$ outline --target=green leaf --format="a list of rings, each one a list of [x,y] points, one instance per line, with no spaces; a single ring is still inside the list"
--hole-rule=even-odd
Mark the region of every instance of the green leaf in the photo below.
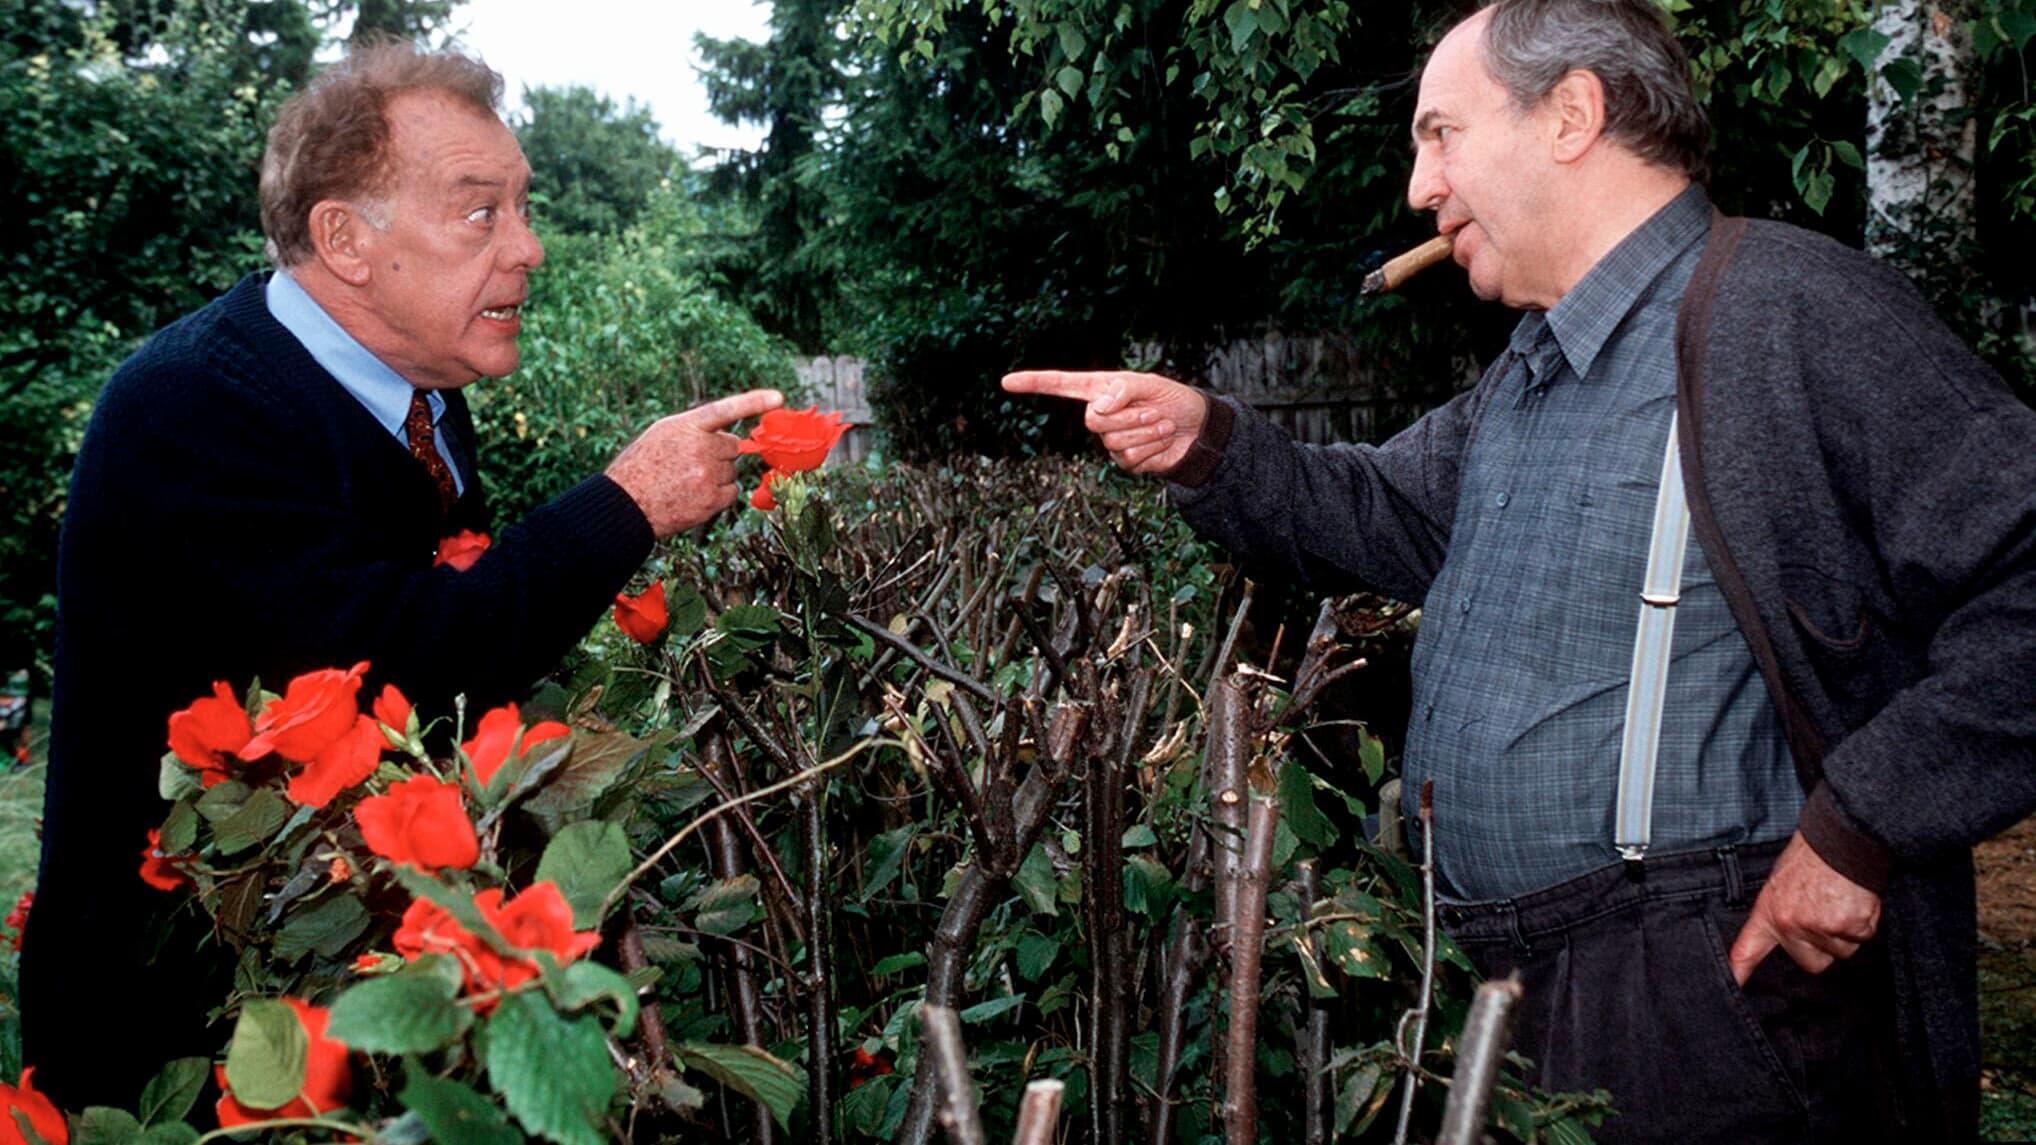
[[[159,849],[166,854],[178,854],[190,851],[195,844],[199,816],[192,801],[187,799],[175,804],[161,827],[159,839]]]
[[[248,785],[238,780],[226,780],[205,789],[196,802],[197,811],[210,823],[217,824],[230,818],[240,810],[253,792]]]
[[[469,1145],[518,1145],[526,1139],[508,1120],[504,1112],[476,1091],[456,1081],[434,1077],[411,1061],[405,1061],[405,1085],[397,1096],[400,1103],[420,1119],[436,1141]]]
[[[1313,780],[1306,768],[1296,761],[1290,760],[1281,767],[1278,782],[1281,822],[1286,824],[1300,841],[1323,849],[1333,845],[1338,837],[1337,828],[1320,810],[1315,800]]]
[[[182,1121],[188,1115],[211,1072],[209,1060],[200,1056],[171,1060],[146,1085],[142,1094],[139,1110],[143,1126]]]
[[[886,957],[877,962],[871,972],[878,977],[893,975],[905,970],[925,964],[926,958],[924,954],[916,951]]]
[[[1996,15],[2002,30],[2012,40],[2018,53],[2026,50],[2032,39],[2036,37],[2036,14],[2017,9],[2004,8]]]
[[[1366,732],[1360,731],[1359,761],[1368,783],[1375,786],[1380,782],[1385,770],[1385,754],[1383,742]]]
[[[1147,856],[1135,855],[1127,859],[1124,871],[1125,904],[1128,909],[1149,919],[1158,920],[1171,907],[1176,886],[1171,873],[1164,865]]]
[[[1319,927],[1316,931],[1328,956],[1346,975],[1362,978],[1378,978],[1386,976],[1389,969],[1385,957],[1371,939],[1371,931],[1368,926],[1354,921],[1342,921]]]
[[[260,1109],[274,1109],[287,1104],[300,1095],[304,1082],[308,1039],[294,1011],[280,1000],[256,998],[243,1003],[226,1059],[226,1081],[236,1099],[244,1106]]]
[[[616,1075],[609,1061],[599,1020],[591,1016],[569,1021],[556,1013],[542,993],[525,991],[505,997],[483,1032],[488,1079],[525,1130],[561,1145],[600,1145],[604,1135],[597,1128],[616,1089]]]
[[[1157,845],[1158,839],[1152,828],[1145,824],[1137,824],[1125,830],[1120,844],[1123,849],[1131,850]]]
[[[695,1069],[766,1107],[782,1128],[788,1128],[790,1114],[802,1096],[805,1086],[804,1074],[793,1066],[754,1046],[687,1042],[677,1046],[677,1055],[684,1066]]]
[[[1904,102],[1913,101],[1920,88],[1923,76],[1920,64],[1913,59],[1899,58],[1889,62],[1881,71],[1882,77],[1897,93]]]
[[[1835,179],[1827,168],[1820,167],[1805,176],[1802,192],[1805,203],[1819,215],[1823,214],[1833,194],[1835,187]]]
[[[1877,59],[1890,42],[1889,37],[1869,27],[1861,27],[1840,38],[1838,42],[1840,49],[1857,62],[1864,71],[1870,74]]]
[[[760,917],[758,902],[760,884],[755,875],[743,874],[729,879],[719,880],[704,887],[689,900],[687,907],[698,912],[694,922],[696,928],[706,933],[723,936],[732,935]]]
[[[780,630],[779,613],[769,605],[740,605],[724,610],[716,622],[716,629],[725,634],[728,640],[744,651],[756,650],[772,642]]]
[[[868,850],[871,866],[859,896],[860,901],[867,903],[899,875],[909,851],[911,840],[917,828],[909,824],[880,834],[871,839]]]
[[[1057,884],[1050,857],[1042,845],[1035,845],[1022,863],[1013,880],[1023,899],[1034,912],[1051,916],[1057,915]]]
[[[570,824],[558,832],[546,847],[535,874],[536,881],[553,881],[573,909],[575,927],[584,930],[600,925],[603,899],[627,876],[633,865],[626,835],[618,824],[601,819]]]
[[[524,810],[539,820],[549,835],[562,831],[568,815],[586,810],[611,788],[617,778],[653,748],[671,737],[665,732],[648,739],[639,739],[620,732],[575,732],[571,757],[523,803]]]
[[[1079,69],[1072,67],[1063,67],[1055,74],[1055,81],[1059,88],[1071,99],[1078,98],[1085,77]]]
[[[559,1009],[565,1012],[575,1012],[603,999],[613,1001],[619,1013],[613,1031],[618,1038],[626,1038],[633,1032],[639,1012],[639,1004],[636,991],[622,974],[611,968],[589,960],[573,962],[560,973],[546,976],[545,983]]]
[[[1041,92],[1039,101],[1042,119],[1047,127],[1051,128],[1059,118],[1064,106],[1064,100],[1060,93],[1050,89]]]
[[[1856,170],[1863,170],[1863,161],[1858,148],[1849,141],[1832,141],[1829,146],[1832,153],[1837,159]]]
[[[450,956],[438,955],[420,959],[395,974],[369,978],[348,988],[332,1005],[328,1034],[356,1051],[397,1054],[430,1052],[446,1047],[465,1034],[473,1022],[473,1013],[455,1000],[461,984],[460,968]]]
[[[1020,993],[989,1000],[961,1010],[957,1016],[964,1023],[981,1023],[990,1021],[1023,1005],[1026,1000],[1027,995]]]
[[[270,787],[254,789],[243,805],[231,815],[215,825],[214,842],[220,855],[231,855],[270,838],[290,817],[291,809],[288,803]]]
[[[1238,52],[1242,51],[1259,29],[1256,17],[1248,0],[1233,0],[1224,17],[1225,24],[1231,35],[1231,49]]]
[[[86,1108],[76,1121],[76,1131],[71,1138],[72,1145],[136,1145],[143,1140],[143,1125],[132,1115],[118,1108],[96,1106]],[[18,1139],[40,1139],[23,1137]]]
[[[193,1145],[201,1139],[202,1135],[198,1130],[182,1121],[173,1121],[147,1126],[139,1139],[141,1145]]]
[[[337,957],[345,947],[364,932],[370,923],[370,913],[357,897],[347,894],[326,899],[313,906],[294,912],[278,931],[273,944],[273,957],[284,962],[293,962],[313,950],[327,958]]]
[[[1079,61],[1087,49],[1087,40],[1082,31],[1071,21],[1064,20],[1057,28],[1058,41],[1065,59],[1071,64]]]
[[[160,762],[158,789],[160,797],[166,801],[175,802],[203,792],[202,784],[195,772],[181,761],[174,752],[167,752]]]
[[[671,636],[682,639],[693,636],[705,626],[707,611],[707,603],[702,595],[691,585],[675,583],[668,592],[669,631]]]
[[[1036,933],[1027,933],[1019,940],[1015,953],[1016,966],[1020,977],[1027,981],[1036,981],[1049,968],[1061,949],[1061,943],[1052,937]]]
[[[1366,1065],[1352,1074],[1339,1092],[1336,1103],[1336,1124],[1338,1135],[1351,1133],[1354,1122],[1381,1082],[1381,1072],[1377,1065]]]

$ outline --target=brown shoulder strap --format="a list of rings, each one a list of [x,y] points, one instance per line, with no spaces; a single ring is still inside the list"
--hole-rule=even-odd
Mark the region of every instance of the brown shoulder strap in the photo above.
[[[1748,219],[1715,213],[1704,253],[1688,285],[1679,310],[1676,340],[1678,431],[1692,528],[1734,617],[1749,644],[1781,720],[1803,789],[1808,793],[1821,775],[1824,739],[1784,679],[1773,644],[1744,577],[1719,528],[1704,478],[1705,402],[1707,398],[1707,361],[1714,305],[1722,281],[1748,228]]]

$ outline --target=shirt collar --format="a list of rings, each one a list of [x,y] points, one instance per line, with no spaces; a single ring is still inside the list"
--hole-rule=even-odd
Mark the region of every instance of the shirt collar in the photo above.
[[[271,315],[303,345],[309,354],[387,430],[401,439],[406,437],[404,427],[415,386],[365,348],[303,289],[285,269],[271,274],[266,287],[266,303]],[[425,391],[434,425],[446,409],[443,396],[435,391]]]
[[[1546,314],[1546,321],[1576,377],[1583,380],[1603,347],[1665,269],[1708,232],[1713,208],[1702,187],[1693,183],[1602,257]]]

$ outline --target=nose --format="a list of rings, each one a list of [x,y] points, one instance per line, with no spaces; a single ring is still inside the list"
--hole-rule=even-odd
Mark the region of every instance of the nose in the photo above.
[[[1406,199],[1414,211],[1434,211],[1439,209],[1448,196],[1449,188],[1441,173],[1441,166],[1436,147],[1426,142],[1417,148]]]
[[[526,217],[517,212],[510,212],[510,217],[514,220],[510,225],[516,229],[502,247],[511,269],[532,270],[542,265],[545,251]]]

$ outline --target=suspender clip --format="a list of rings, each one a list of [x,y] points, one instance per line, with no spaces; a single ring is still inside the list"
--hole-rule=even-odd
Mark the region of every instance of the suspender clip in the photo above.
[[[1641,592],[1640,597],[1643,604],[1657,608],[1672,608],[1678,605],[1680,600],[1679,593],[1655,593]]]
[[[1624,872],[1629,881],[1638,882],[1644,880],[1644,856],[1647,849],[1645,845],[1628,844],[1619,846],[1618,851],[1624,864]]]

